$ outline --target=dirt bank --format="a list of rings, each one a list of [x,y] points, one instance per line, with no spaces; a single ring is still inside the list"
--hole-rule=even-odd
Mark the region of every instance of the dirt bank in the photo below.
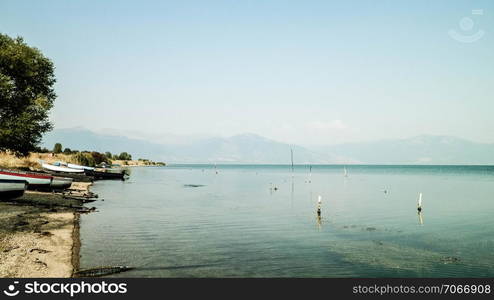
[[[73,271],[72,256],[74,240],[75,212],[66,210],[54,211],[44,208],[0,203],[0,277],[70,277]]]
[[[0,202],[0,277],[71,277],[73,273],[79,266],[79,249],[80,245],[79,234],[79,215],[74,208],[61,206],[60,203],[67,203],[75,200],[63,199],[61,195],[49,193],[27,192],[24,196],[14,202]],[[71,187],[87,193],[89,187],[89,183],[76,183]]]

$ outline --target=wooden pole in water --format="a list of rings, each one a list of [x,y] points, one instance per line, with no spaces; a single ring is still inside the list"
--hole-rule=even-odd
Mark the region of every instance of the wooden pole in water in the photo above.
[[[322,216],[321,215],[321,209],[322,201],[322,197],[320,194],[318,197],[317,213],[318,217]]]
[[[293,150],[291,147],[291,169],[292,173],[294,172],[294,168],[293,155]]]

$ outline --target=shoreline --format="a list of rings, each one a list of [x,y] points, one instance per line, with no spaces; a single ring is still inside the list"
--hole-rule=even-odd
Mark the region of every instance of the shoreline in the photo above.
[[[28,171],[29,170],[40,170],[39,160],[42,160],[48,163],[54,163],[58,161],[62,161],[71,163],[80,164],[75,154],[57,153],[58,154],[50,153],[44,153],[32,152],[28,155],[24,157],[18,157],[11,153],[0,151],[0,169],[16,169]],[[157,162],[149,160],[121,160],[109,159],[110,163],[118,165],[122,168],[130,167],[153,166],[165,166],[168,165],[162,162]]]
[[[74,277],[75,273],[80,269],[80,250],[81,246],[80,235],[80,213],[76,212],[74,212],[73,228],[72,232],[72,236],[71,259],[72,269],[71,276],[69,277]]]
[[[73,277],[79,269],[80,247],[80,213],[77,208],[83,205],[75,200],[65,199],[59,194],[36,192],[27,191],[23,197],[0,203],[0,277],[23,278],[52,278],[56,277],[67,278]],[[72,187],[81,192],[89,192],[90,183],[75,182]]]

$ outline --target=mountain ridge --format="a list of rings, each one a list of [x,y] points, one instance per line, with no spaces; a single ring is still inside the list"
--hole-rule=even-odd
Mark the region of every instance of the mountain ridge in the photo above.
[[[252,133],[243,133],[227,137],[210,137],[192,140],[185,144],[159,143],[147,140],[130,138],[120,135],[102,134],[80,127],[73,128],[57,129],[46,135],[41,145],[50,149],[59,141],[65,147],[78,150],[89,150],[103,152],[109,151],[113,153],[128,152],[132,154],[134,158],[148,158],[154,160],[160,160],[170,163],[217,163],[290,164],[290,150],[293,149],[295,163],[300,164],[449,164],[494,164],[494,144],[475,143],[467,140],[450,136],[422,135],[409,138],[397,139],[389,139],[366,142],[358,142],[323,146],[307,147],[280,142]]]

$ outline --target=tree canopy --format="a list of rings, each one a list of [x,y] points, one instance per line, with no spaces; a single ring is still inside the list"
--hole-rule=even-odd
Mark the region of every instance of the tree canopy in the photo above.
[[[126,152],[122,152],[118,157],[119,160],[132,160],[132,156]]]
[[[29,46],[19,37],[14,39],[6,35],[0,33],[0,150],[10,150],[16,153],[25,155],[30,151],[35,150],[44,133],[52,129],[52,125],[49,121],[48,114],[56,97],[53,87],[55,81],[54,64],[37,49]]]
[[[62,148],[63,148],[61,143],[56,143],[54,146],[53,151],[54,153],[58,153],[57,154],[62,152]]]

